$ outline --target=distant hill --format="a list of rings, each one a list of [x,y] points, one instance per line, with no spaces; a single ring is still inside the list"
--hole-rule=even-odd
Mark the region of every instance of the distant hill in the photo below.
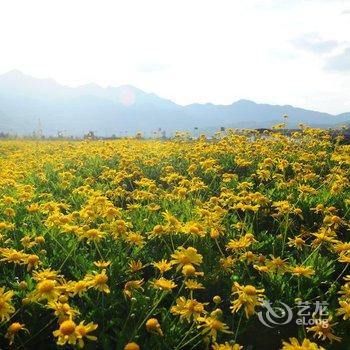
[[[95,131],[99,136],[133,134],[138,131],[142,131],[150,133],[160,128],[168,133],[180,130],[193,131],[195,126],[204,131],[212,132],[222,127],[247,128],[269,127],[277,123],[281,123],[283,115],[288,114],[288,127],[293,128],[302,123],[312,126],[323,127],[335,127],[350,123],[350,113],[346,113],[336,116],[324,113],[288,106],[261,104],[246,100],[240,100],[229,105],[201,104],[194,104],[182,106],[151,93],[147,93],[130,85],[103,88],[93,83],[73,88],[61,85],[51,79],[36,79],[15,70],[0,76],[0,131],[22,134],[31,134],[37,127],[39,118],[45,135],[57,135],[58,131],[64,130],[66,134],[79,136],[90,130]]]

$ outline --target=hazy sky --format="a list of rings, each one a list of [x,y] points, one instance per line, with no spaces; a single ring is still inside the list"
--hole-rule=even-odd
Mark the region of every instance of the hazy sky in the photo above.
[[[95,82],[103,86],[130,84],[183,104],[195,102],[208,102],[228,104],[241,98],[276,104],[289,104],[334,113],[350,111],[350,1],[346,0],[138,0],[22,0],[0,0],[0,74],[13,69],[18,69],[29,75],[42,78],[50,77],[61,83],[72,86]]]

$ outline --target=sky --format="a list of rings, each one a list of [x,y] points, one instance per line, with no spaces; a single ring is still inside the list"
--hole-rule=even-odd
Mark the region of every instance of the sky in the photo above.
[[[0,74],[15,69],[38,78],[54,78],[57,82],[73,87],[93,82],[105,87],[129,84],[184,105],[196,102],[202,103],[229,104],[240,99],[249,99],[259,103],[286,104],[337,114],[350,111],[350,0],[158,0],[0,0]]]

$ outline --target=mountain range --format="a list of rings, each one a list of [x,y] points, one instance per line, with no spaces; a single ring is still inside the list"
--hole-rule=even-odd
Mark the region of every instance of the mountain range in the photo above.
[[[55,136],[59,131],[67,135],[80,136],[91,130],[100,136],[133,134],[140,131],[150,134],[157,130],[161,129],[169,133],[176,131],[193,131],[195,127],[204,132],[214,132],[222,127],[243,128],[261,128],[270,127],[283,121],[283,115],[288,115],[287,126],[294,129],[300,123],[322,128],[337,127],[350,123],[350,113],[335,115],[298,108],[288,105],[282,106],[278,105],[260,104],[247,100],[240,100],[229,105],[202,104],[196,103],[184,106],[180,105],[151,93],[147,93],[130,85],[103,88],[93,83],[74,88],[61,85],[51,79],[38,79],[24,74],[17,70],[0,75],[0,132],[7,132],[23,135],[30,135],[40,127],[47,136]]]

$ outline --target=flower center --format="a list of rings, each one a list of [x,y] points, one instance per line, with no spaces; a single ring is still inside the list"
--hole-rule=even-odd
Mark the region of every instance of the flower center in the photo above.
[[[46,293],[50,292],[54,289],[55,285],[53,281],[49,280],[45,281],[43,281],[39,288],[39,291],[42,293]]]
[[[244,292],[248,295],[255,295],[256,293],[256,288],[254,286],[248,285],[244,287]]]
[[[11,324],[12,325],[8,328],[10,328],[10,332],[15,333],[16,333],[22,329],[22,325],[19,323],[18,322]]]
[[[70,320],[66,320],[68,321],[65,321],[61,324],[60,329],[61,333],[65,335],[69,335],[73,333],[75,330],[76,326],[74,322]]]
[[[99,275],[97,276],[96,277],[96,283],[99,284],[103,284],[107,282],[108,281],[108,277],[105,275]]]

